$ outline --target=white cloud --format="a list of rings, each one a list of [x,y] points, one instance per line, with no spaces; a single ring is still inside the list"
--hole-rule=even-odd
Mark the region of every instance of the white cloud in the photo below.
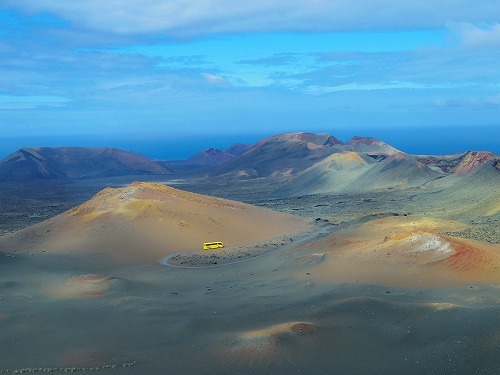
[[[500,93],[495,95],[480,97],[474,96],[465,98],[443,97],[434,98],[432,101],[432,106],[439,108],[447,109],[466,108],[479,110],[492,109],[496,109],[500,108]]]
[[[8,95],[0,95],[0,110],[7,110],[29,109],[45,107],[62,107],[71,100],[65,97],[51,96],[46,96],[26,95],[22,96]]]
[[[87,0],[71,1],[49,0],[6,0],[10,5],[31,13],[49,12],[84,28],[118,34],[137,34],[160,33],[172,36],[197,36],[206,34],[236,32],[295,31],[305,32],[432,28],[443,27],[447,22],[468,23],[483,23],[495,24],[500,18],[500,8],[497,0],[439,0],[422,0],[415,2],[396,0],[364,0],[360,1],[338,0],[334,1],[324,0],[263,0],[245,1],[223,0],[127,0]]]
[[[462,47],[470,48],[491,48],[500,47],[500,23],[476,25],[469,23],[462,23],[458,24],[452,23],[449,26],[450,30],[456,34]]]
[[[211,85],[221,86],[224,85],[228,85],[228,81],[225,79],[219,76],[207,73],[203,73],[202,75],[206,82]]]
[[[329,87],[325,86],[324,87],[314,86],[310,87],[307,91],[314,93],[327,93],[345,91],[364,91],[381,90],[412,89],[410,90],[417,89],[447,89],[460,87],[460,85],[454,84],[423,84],[412,82],[391,81],[383,82],[384,81],[376,83],[360,83],[356,82]]]

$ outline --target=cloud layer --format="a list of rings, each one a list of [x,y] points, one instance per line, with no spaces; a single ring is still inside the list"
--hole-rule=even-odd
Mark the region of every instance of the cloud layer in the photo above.
[[[76,1],[42,0],[2,0],[0,8],[0,134],[59,134],[136,132],[149,134],[166,133],[224,134],[233,132],[328,131],[337,134],[335,127],[376,129],[401,127],[497,125],[500,114],[500,8],[497,0],[424,0],[417,2],[394,0],[308,0],[243,1],[227,0],[119,0],[82,0]],[[374,133],[357,131],[370,136]]]
[[[500,8],[497,0],[425,0],[415,1],[369,0],[356,1],[348,0],[273,0],[236,1],[232,0],[175,0],[170,1],[160,0],[88,0],[70,1],[48,0],[7,0],[6,4],[31,14],[44,13],[51,13],[82,28],[115,34],[159,34],[176,37],[188,37],[219,33],[284,31],[309,32],[405,29],[440,28],[449,22],[462,23],[497,23],[500,19]]]

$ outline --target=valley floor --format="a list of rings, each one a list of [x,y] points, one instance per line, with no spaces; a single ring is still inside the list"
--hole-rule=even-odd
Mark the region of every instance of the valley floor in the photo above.
[[[263,207],[308,217],[317,231],[269,243],[268,249],[245,261],[209,267],[185,254],[192,268],[170,267],[159,264],[115,265],[98,252],[84,254],[0,254],[0,372],[53,372],[152,374],[495,374],[500,373],[500,280],[499,215],[475,217],[450,213],[445,207],[421,203],[435,191],[422,189],[395,190],[358,195],[319,195],[271,199],[266,195],[282,182],[277,180],[244,181],[233,183],[198,183],[194,181],[172,181],[172,186],[190,191],[243,201]],[[22,186],[0,185],[0,230],[4,233],[44,220],[87,200],[104,187],[130,182],[118,178],[115,182],[90,181],[63,184],[48,182]]]

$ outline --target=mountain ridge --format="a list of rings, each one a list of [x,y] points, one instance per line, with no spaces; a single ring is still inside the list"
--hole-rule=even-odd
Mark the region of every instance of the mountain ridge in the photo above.
[[[112,148],[70,147],[23,147],[0,162],[0,181],[18,181],[44,179],[79,179],[139,174],[153,174],[163,175],[170,174],[170,171],[144,156],[135,153]]]
[[[336,138],[326,133],[316,134],[304,132],[296,133],[283,133],[269,137],[260,141],[243,153],[232,160],[228,163],[214,170],[212,174],[217,175],[229,174],[237,177],[241,176],[262,177],[281,175],[291,175],[310,166],[311,165],[336,151],[341,151],[344,143]]]
[[[112,148],[66,147],[23,147],[0,162],[0,181],[16,181],[46,179],[78,179],[142,174],[161,175],[174,174],[196,177],[235,179],[249,179],[273,177],[290,177],[297,176],[315,164],[335,154],[356,153],[367,162],[373,161],[382,162],[386,158],[401,159],[416,158],[415,163],[422,163],[416,171],[420,175],[424,165],[437,173],[450,174],[468,174],[477,172],[483,164],[493,161],[500,170],[500,157],[492,152],[482,151],[472,151],[451,155],[410,155],[378,139],[358,135],[344,142],[327,133],[288,132],[271,136],[261,140],[254,145],[234,144],[223,150],[209,148],[199,152],[185,160],[175,161],[153,161],[144,156],[130,152]],[[363,155],[372,158],[367,160]]]

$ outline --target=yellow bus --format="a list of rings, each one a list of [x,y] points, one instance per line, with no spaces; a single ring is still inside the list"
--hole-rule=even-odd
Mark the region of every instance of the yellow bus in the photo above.
[[[208,243],[203,243],[203,248],[204,250],[215,249],[224,247],[223,243],[221,242],[206,242]]]

